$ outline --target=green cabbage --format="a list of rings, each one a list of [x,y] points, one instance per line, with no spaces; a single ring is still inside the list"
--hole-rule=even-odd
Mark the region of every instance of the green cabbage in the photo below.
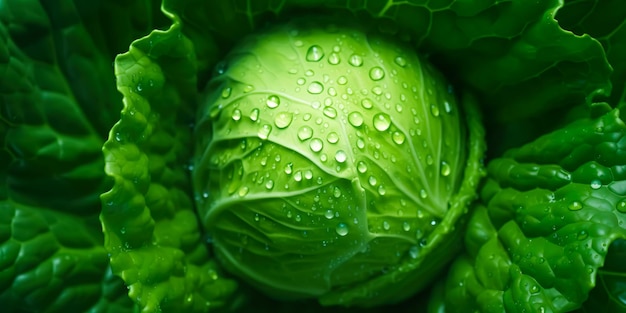
[[[482,140],[478,135],[466,136],[466,123],[475,127],[474,134],[481,133],[474,108],[460,109],[451,84],[406,45],[393,42],[380,35],[325,19],[304,18],[266,30],[242,40],[218,66],[216,76],[209,81],[204,102],[200,107],[195,128],[196,152],[193,175],[198,212],[219,257],[227,268],[273,297],[284,300],[318,296],[324,304],[369,305],[394,302],[414,294],[426,285],[459,247],[457,221],[467,209],[467,200],[474,198],[478,173],[473,171],[481,156],[479,151],[468,157],[468,147]],[[472,170],[465,172],[468,161]]]
[[[211,0],[111,0],[0,0],[0,301],[4,312],[503,312],[626,311],[624,268],[625,161],[626,9],[622,0],[369,0]]]

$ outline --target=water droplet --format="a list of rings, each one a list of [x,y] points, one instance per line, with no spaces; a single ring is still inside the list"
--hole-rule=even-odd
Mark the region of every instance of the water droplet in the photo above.
[[[377,180],[376,177],[373,176],[369,176],[368,181],[371,186],[375,186],[377,184]]]
[[[361,138],[358,138],[356,143],[358,148],[360,149],[364,149],[365,145],[365,141]]]
[[[306,83],[306,79],[304,78],[298,78],[296,82],[297,84],[301,86],[305,84]]]
[[[403,133],[399,131],[394,131],[392,135],[392,139],[396,144],[400,145],[404,143],[406,138],[404,134],[405,133]]]
[[[311,138],[313,135],[313,130],[311,127],[307,126],[303,126],[299,128],[297,135],[301,142]]]
[[[426,157],[426,161],[427,165],[432,165],[434,163],[434,159],[431,154],[428,154]]]
[[[426,190],[425,189],[421,189],[419,193],[420,197],[420,198],[424,199],[428,197],[428,194]]]
[[[245,186],[239,189],[238,194],[241,197],[243,197],[247,195],[249,191],[249,188]]]
[[[344,163],[347,159],[347,154],[342,150],[338,150],[335,155],[335,160],[339,163]]]
[[[397,56],[394,60],[394,61],[397,65],[401,67],[405,67],[407,64],[407,63],[406,59],[401,56]]]
[[[327,141],[332,144],[334,144],[338,142],[339,140],[339,135],[335,132],[330,132],[327,136]]]
[[[447,114],[451,114],[452,112],[452,104],[451,106],[450,102],[446,101],[444,103],[444,110]]]
[[[386,194],[386,190],[384,186],[382,185],[381,184],[378,188],[378,192],[380,196],[381,195],[382,196]]]
[[[242,114],[241,110],[237,109],[235,109],[234,111],[233,109],[232,118],[233,120],[238,121],[241,119],[242,115]]]
[[[258,213],[255,213],[254,217],[254,221],[258,222],[260,221],[260,217]]]
[[[322,48],[318,45],[312,45],[307,51],[306,56],[306,60],[310,62],[317,62],[321,60],[324,56],[324,52]]]
[[[577,211],[582,209],[583,207],[582,203],[578,201],[573,201],[573,202],[569,204],[568,209],[572,211]]]
[[[298,222],[300,222],[302,218],[301,217],[298,213],[295,217],[295,220]]]
[[[376,67],[371,68],[369,72],[369,76],[372,80],[376,81],[380,80],[385,76],[385,72],[384,71],[381,67],[376,66]]]
[[[323,111],[323,114],[328,117],[331,118],[335,118],[337,115],[337,110],[332,107],[325,107]]]
[[[310,148],[313,152],[317,152],[321,151],[323,147],[323,143],[321,139],[317,138],[313,138],[311,141],[309,146]]]
[[[310,69],[306,71],[305,72],[305,76],[310,77],[314,76],[314,71]]]
[[[530,293],[533,294],[539,293],[540,289],[537,285],[532,285],[530,288]],[[540,312],[542,312],[541,310]]]
[[[390,226],[389,222],[385,220],[384,222],[383,220],[383,229],[385,230],[389,230],[390,228]]]
[[[417,246],[411,246],[409,249],[409,254],[411,258],[416,259],[419,255],[419,247]]]
[[[232,90],[232,88],[231,87],[227,87],[222,90],[221,97],[225,99],[229,97],[230,97]]]
[[[349,59],[349,64],[351,64],[353,66],[358,67],[362,66],[363,62],[363,60],[361,56],[357,54],[352,54]]]
[[[379,131],[385,131],[390,128],[391,122],[389,115],[383,113],[379,113],[373,116],[373,124],[375,128]]]
[[[264,124],[261,128],[258,133],[258,136],[259,138],[264,140],[268,138],[272,128],[270,125],[266,124]]]
[[[592,180],[590,184],[590,187],[595,190],[600,189],[602,185],[601,181],[597,180]]]
[[[578,233],[577,238],[579,240],[583,240],[587,239],[589,235],[587,231],[583,230],[582,230]]]
[[[284,170],[285,174],[290,175],[292,173],[293,169],[293,163],[288,163],[287,165],[286,163]]]
[[[347,78],[345,76],[341,76],[337,79],[337,83],[340,85],[345,85],[347,82]]]
[[[277,108],[280,103],[280,99],[278,96],[274,95],[270,95],[267,99],[266,101],[266,105],[270,108]]]
[[[308,86],[307,91],[312,94],[319,94],[323,91],[324,87],[323,86],[320,82],[316,81],[314,81]]]
[[[330,54],[328,58],[328,63],[332,65],[336,65],[340,63],[340,55],[334,52]]]
[[[333,191],[333,195],[336,199],[337,198],[341,197],[341,190],[340,188],[335,186]]]
[[[221,105],[214,105],[216,106],[212,106],[209,112],[209,117],[212,119],[216,119],[220,114],[222,110],[222,109]]]
[[[327,210],[326,211],[324,215],[327,219],[331,219],[335,216],[333,211],[329,209]]]
[[[441,161],[440,166],[440,172],[442,176],[449,176],[451,172],[451,168],[450,165],[446,162],[445,161]]]
[[[305,179],[310,180],[313,178],[313,172],[310,170],[306,170],[304,173],[304,175]]]
[[[619,201],[616,206],[617,211],[621,213],[626,213],[626,200],[621,200],[623,201]]]
[[[430,110],[431,108],[431,113],[434,117],[438,117],[440,115],[439,106],[435,104],[431,104]]]
[[[291,124],[293,118],[293,114],[288,112],[282,112],[277,115],[276,116],[274,122],[277,128],[282,129],[286,128],[287,127]]]
[[[253,91],[255,88],[251,85],[246,85],[243,90],[244,93],[248,93]]]
[[[266,189],[270,190],[273,189],[274,185],[274,181],[270,179],[271,180],[267,180],[265,185]]]
[[[251,112],[250,116],[250,120],[253,121],[257,121],[259,116],[259,112],[260,112],[258,108],[254,108]]]
[[[298,182],[302,181],[302,173],[301,171],[297,171],[294,175],[294,180]]]
[[[373,107],[373,103],[370,99],[366,98],[361,101],[361,103],[362,107],[366,109],[371,109]]]
[[[410,231],[411,227],[410,223],[409,223],[405,221],[404,223],[403,221],[403,230],[406,231]]]
[[[336,233],[340,236],[345,236],[348,234],[349,230],[347,224],[343,223],[339,223],[336,227]]]
[[[361,161],[359,161],[357,165],[357,170],[361,173],[365,173],[367,170],[367,166],[365,162]]]
[[[360,112],[354,111],[355,112],[351,112],[348,116],[348,120],[351,125],[355,127],[359,127],[363,124],[364,120],[362,115]]]

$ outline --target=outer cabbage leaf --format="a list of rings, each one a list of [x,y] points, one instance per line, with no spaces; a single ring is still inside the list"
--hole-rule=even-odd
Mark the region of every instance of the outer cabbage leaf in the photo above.
[[[99,195],[111,185],[102,171],[104,164],[101,151],[104,136],[113,123],[112,114],[121,107],[121,98],[114,87],[114,77],[111,72],[111,61],[122,46],[128,44],[111,32],[109,38],[98,37],[94,32],[112,21],[102,21],[98,17],[116,14],[117,30],[131,37],[153,26],[150,16],[145,13],[140,21],[132,17],[136,11],[151,12],[150,2],[144,1],[89,3],[58,1],[53,3],[32,1],[0,1],[0,141],[2,145],[0,152],[0,300],[4,310],[15,312],[127,312],[133,309],[121,280],[111,274],[98,218],[100,207]]]
[[[606,52],[607,58],[613,70],[611,77],[613,88],[612,92],[608,100],[613,107],[622,101],[626,100],[624,95],[626,84],[626,51],[626,8],[622,1],[614,0],[603,1],[593,0],[566,0],[564,7],[557,13],[557,19],[562,27],[569,30],[579,35],[588,34],[601,43]]]
[[[611,300],[601,307],[616,307],[622,292],[623,265],[604,263],[614,257],[606,255],[610,251],[623,255],[623,240],[626,236],[626,126],[620,118],[618,109],[594,119],[583,119],[517,149],[510,150],[503,157],[491,161],[488,167],[489,178],[482,192],[483,206],[478,207],[470,220],[466,244],[467,254],[455,261],[450,271],[445,290],[446,308],[456,312],[471,312],[478,310],[485,312],[565,312],[579,308],[588,297],[591,290],[601,282]],[[609,249],[613,242],[618,247]]]
[[[561,28],[554,17],[563,1],[490,0],[486,1],[449,0],[433,1],[350,1],[344,0],[322,1],[283,0],[241,1],[188,1],[164,0],[164,7],[180,15],[185,26],[184,31],[192,40],[199,57],[200,81],[208,79],[211,67],[215,64],[215,57],[228,51],[238,39],[256,29],[279,19],[289,18],[302,13],[320,13],[337,16],[338,20],[347,14],[361,19],[383,30],[414,42],[418,50],[429,55],[432,61],[445,72],[447,78],[456,80],[458,84],[474,88],[480,95],[488,127],[501,130],[487,135],[496,143],[490,150],[491,155],[499,155],[506,148],[524,143],[549,130],[558,127],[563,114],[550,115],[570,108],[575,104],[586,104],[584,99],[593,94],[609,95],[611,87],[609,77],[611,73],[602,45],[588,35],[577,35]],[[529,123],[543,126],[530,128],[523,126]],[[550,116],[550,123],[542,122],[545,116]]]
[[[148,36],[133,42],[130,51],[117,57],[115,63],[118,90],[124,95],[124,105],[120,120],[111,130],[109,138],[104,147],[107,174],[114,178],[115,184],[111,190],[102,195],[103,208],[101,218],[105,233],[105,246],[109,252],[113,272],[123,278],[129,289],[129,295],[138,305],[142,312],[157,312],[164,311],[205,312],[221,306],[235,287],[235,283],[222,278],[214,262],[210,259],[201,234],[190,194],[189,161],[191,151],[191,127],[194,119],[192,114],[197,95],[195,54],[189,41],[180,31],[180,24],[175,22],[167,31],[154,31]]]

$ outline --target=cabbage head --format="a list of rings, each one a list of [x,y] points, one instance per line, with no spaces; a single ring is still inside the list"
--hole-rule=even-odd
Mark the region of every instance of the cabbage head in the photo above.
[[[196,147],[193,180],[201,223],[205,226],[219,258],[227,269],[277,299],[319,298],[325,304],[372,305],[398,301],[422,289],[459,248],[457,223],[475,189],[461,186],[475,177],[465,178],[467,163],[477,163],[477,157],[468,158],[469,140],[480,141],[480,136],[468,136],[467,124],[477,123],[476,112],[468,106],[461,107],[451,84],[421,56],[404,43],[351,23],[309,17],[298,19],[260,31],[242,40],[216,68],[214,76],[207,85],[195,127]]]

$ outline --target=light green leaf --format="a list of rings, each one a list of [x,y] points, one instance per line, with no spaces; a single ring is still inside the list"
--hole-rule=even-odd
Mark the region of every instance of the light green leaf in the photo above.
[[[124,107],[120,120],[112,129],[104,148],[107,174],[116,180],[112,190],[102,195],[103,207],[101,218],[105,233],[105,245],[111,256],[111,266],[115,274],[121,276],[129,287],[129,295],[138,305],[142,312],[176,311],[203,312],[222,306],[235,287],[235,283],[222,278],[214,261],[210,258],[200,231],[190,194],[189,165],[191,150],[191,126],[193,122],[193,107],[197,97],[195,56],[190,41],[180,32],[180,23],[176,23],[167,31],[154,31],[148,36],[133,43],[129,52],[118,56],[115,63],[118,89],[124,96]]]

